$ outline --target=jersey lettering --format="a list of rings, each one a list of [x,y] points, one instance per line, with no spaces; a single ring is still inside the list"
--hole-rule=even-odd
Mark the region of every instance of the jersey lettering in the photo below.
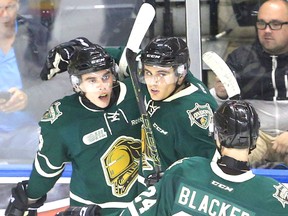
[[[132,127],[134,125],[140,124],[138,123],[142,123],[142,119],[141,118],[137,118],[139,119],[131,120]]]
[[[187,209],[190,209],[190,212],[195,212],[207,214],[211,216],[227,216],[225,215],[234,216],[250,216],[255,215],[255,213],[247,209],[237,205],[230,201],[221,198],[214,195],[198,189],[182,184],[182,185],[177,193],[176,205],[181,205]]]
[[[139,208],[140,215],[146,211],[150,208],[157,202],[156,199],[147,199],[147,197],[149,198],[154,196],[156,192],[156,190],[154,186],[147,188],[147,191],[142,192],[139,196],[136,197],[134,202],[137,203],[142,202],[142,207]]]
[[[90,145],[107,137],[107,133],[104,130],[104,128],[100,128],[102,129],[97,130],[83,136],[83,140],[82,138],[84,144],[89,145]]]
[[[155,123],[153,123],[153,127],[158,131],[163,134],[166,135],[168,134],[168,132],[164,130]]]
[[[218,182],[213,180],[212,183],[212,185],[214,185],[222,189],[227,191],[232,192],[234,189],[227,186]]]

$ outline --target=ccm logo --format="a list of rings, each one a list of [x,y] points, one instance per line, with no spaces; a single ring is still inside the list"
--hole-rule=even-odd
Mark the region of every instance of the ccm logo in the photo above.
[[[150,58],[154,58],[159,59],[161,57],[159,55],[151,54],[147,54],[147,57]]]
[[[232,192],[234,189],[222,184],[218,182],[213,180],[212,183],[212,185],[216,186],[222,189],[227,191]]]

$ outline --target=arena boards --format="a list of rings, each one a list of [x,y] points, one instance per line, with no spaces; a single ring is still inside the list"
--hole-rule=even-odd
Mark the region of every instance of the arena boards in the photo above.
[[[69,185],[71,173],[71,165],[67,165],[63,173],[61,178],[57,182],[53,189],[49,192],[47,196],[47,200],[43,206],[38,210],[38,216],[54,216],[58,212],[68,207],[69,203]],[[31,171],[31,165],[0,165],[0,215],[4,215],[4,212],[11,194],[11,188],[15,186],[17,182],[28,179]],[[257,175],[262,175],[271,177],[283,183],[288,187],[288,170],[283,170],[261,169],[256,169],[252,171]]]
[[[38,216],[54,216],[58,212],[68,207],[69,203],[69,186],[71,171],[71,166],[66,166],[65,170],[62,175],[62,177],[58,180],[56,184],[47,195],[47,200],[43,206],[38,210]],[[31,171],[31,165],[0,165],[0,198],[1,196],[0,203],[0,215],[4,215],[5,209],[7,206],[9,198],[11,194],[11,188],[15,186],[19,181],[26,180],[28,179]]]

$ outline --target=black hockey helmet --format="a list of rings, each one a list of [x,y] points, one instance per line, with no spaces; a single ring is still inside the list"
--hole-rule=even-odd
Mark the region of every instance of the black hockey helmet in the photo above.
[[[178,37],[156,37],[146,46],[141,55],[141,60],[142,64],[162,66],[163,67],[171,66],[175,68],[179,68],[177,67],[180,66],[184,65],[186,70],[189,68],[190,64],[189,51],[186,42],[182,39]],[[176,72],[180,74],[183,73],[183,69],[182,71],[177,71],[176,69]]]
[[[75,53],[72,58],[68,67],[68,73],[69,73],[71,77],[72,75],[78,77],[83,74],[100,71],[101,70],[110,69],[116,78],[117,76],[117,72],[115,68],[115,62],[113,58],[104,50],[104,48],[96,44],[88,47],[82,48]]]
[[[256,147],[256,141],[258,137],[260,124],[259,120],[258,115],[253,107],[250,103],[244,101],[234,100],[230,100],[223,103],[214,114],[214,133],[218,138],[221,145],[227,148],[233,148],[242,149],[249,148],[250,151]]]

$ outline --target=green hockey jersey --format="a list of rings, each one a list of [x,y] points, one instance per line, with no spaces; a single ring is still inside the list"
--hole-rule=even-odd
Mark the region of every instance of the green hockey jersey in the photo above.
[[[201,81],[192,76],[189,79],[190,85],[186,88],[162,101],[148,101],[147,109],[150,119],[163,171],[169,167],[173,163],[181,158],[195,156],[200,156],[208,158],[212,158],[215,152],[214,138],[209,135],[209,126],[212,120],[214,111],[217,109],[217,104],[207,88]],[[143,150],[142,166],[142,170],[140,170],[140,176],[147,177],[150,174],[154,172],[153,164],[155,152],[153,152],[153,147],[149,147],[149,143],[145,143]],[[140,177],[138,181],[142,182],[142,178]]]
[[[138,194],[137,185],[137,181],[139,162],[141,151],[141,120],[131,82],[128,78],[125,82],[119,82],[120,86],[120,94],[117,102],[106,109],[94,109],[88,108],[82,101],[82,99],[77,93],[66,97],[53,103],[49,109],[43,116],[40,122],[41,132],[39,148],[33,166],[28,188],[28,195],[32,198],[37,198],[42,196],[50,190],[61,175],[66,163],[71,163],[72,167],[72,173],[70,185],[70,206],[80,206],[94,203],[99,205],[103,208],[103,212],[109,212],[110,208],[123,208]]]
[[[217,163],[202,157],[192,157],[180,160],[174,163],[171,167],[166,170],[164,175],[158,183],[150,187],[138,196],[121,215],[146,216],[200,216],[206,215],[215,216],[288,216],[288,189],[282,184],[271,178],[260,176],[255,176],[251,171],[238,175],[228,175],[221,170]]]

